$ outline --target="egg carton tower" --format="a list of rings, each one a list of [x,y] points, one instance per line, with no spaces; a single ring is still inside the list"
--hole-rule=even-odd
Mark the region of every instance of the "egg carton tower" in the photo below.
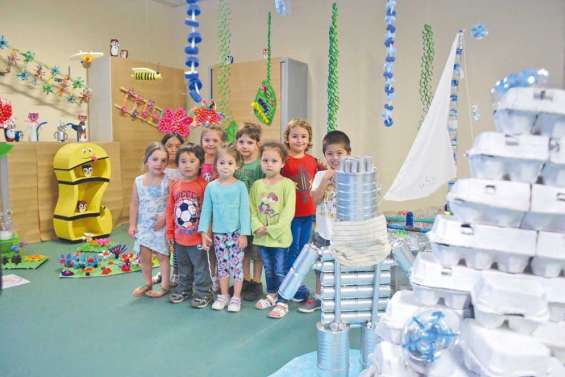
[[[351,327],[361,327],[361,356],[364,367],[368,365],[368,355],[373,352],[378,338],[373,328],[378,319],[379,312],[384,310],[391,294],[391,266],[395,263],[387,258],[391,249],[388,240],[385,216],[378,214],[376,172],[370,157],[350,157],[341,161],[335,177],[337,213],[331,246],[319,248],[310,243],[305,246],[279,288],[279,294],[286,299],[292,299],[305,277],[312,268],[320,271],[321,286],[321,320],[317,323],[318,341],[317,366],[319,377],[347,377],[349,373],[350,348],[349,335]]]
[[[375,349],[372,366],[363,372],[361,376],[538,376],[542,377],[565,376],[565,173],[565,90],[530,88],[511,88],[498,102],[494,116],[497,132],[486,132],[479,135],[467,155],[470,165],[471,178],[459,179],[452,188],[447,197],[452,216],[438,216],[428,236],[432,246],[432,253],[420,253],[415,260],[410,278],[413,291],[399,291],[392,297],[376,329],[382,340]]]

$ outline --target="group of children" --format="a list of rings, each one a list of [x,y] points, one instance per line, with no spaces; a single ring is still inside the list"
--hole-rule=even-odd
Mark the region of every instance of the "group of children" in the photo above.
[[[310,242],[314,221],[317,227],[312,241],[319,246],[328,246],[336,211],[334,175],[340,159],[351,152],[349,137],[341,131],[331,131],[323,138],[323,151],[328,165],[327,170],[308,152],[312,145],[312,129],[308,121],[296,119],[289,122],[284,137],[284,145],[277,142],[261,143],[261,128],[248,122],[238,131],[234,145],[224,145],[225,133],[221,127],[213,126],[203,128],[200,145],[185,142],[179,135],[166,135],[160,143],[151,143],[146,149],[144,159],[145,173],[135,179],[131,198],[129,235],[135,239],[134,250],[138,254],[145,284],[133,290],[133,296],[163,297],[175,286],[168,299],[172,303],[180,303],[190,299],[192,307],[205,309],[211,302],[214,310],[240,311],[242,299],[256,302],[256,309],[270,309],[269,318],[283,318],[288,312],[288,302],[277,294],[279,286],[306,243]],[[317,276],[316,294],[313,298],[304,285],[299,288],[293,300],[301,303],[299,311],[311,312],[320,308],[320,282]],[[152,256],[158,257],[161,269],[160,276],[152,277]],[[267,293],[264,297],[261,279],[264,266]],[[169,257],[173,253],[173,270],[171,275]],[[152,289],[159,281],[161,285],[160,291]],[[219,292],[214,296],[216,278]],[[234,283],[232,291],[229,286],[230,277]]]

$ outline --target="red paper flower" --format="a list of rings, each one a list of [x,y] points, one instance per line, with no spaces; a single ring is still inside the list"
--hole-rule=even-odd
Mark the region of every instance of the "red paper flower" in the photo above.
[[[185,138],[189,136],[190,131],[190,127],[194,119],[187,115],[185,109],[179,108],[175,111],[169,108],[165,109],[161,118],[158,124],[159,131],[166,134],[169,133],[174,133],[179,135]]]
[[[12,117],[12,105],[5,100],[0,99],[0,126]]]
[[[216,125],[220,125],[225,115],[221,113],[216,110],[216,106],[214,100],[209,103],[203,100],[203,105],[192,109],[192,113],[194,114],[196,124],[204,126],[215,124]]]

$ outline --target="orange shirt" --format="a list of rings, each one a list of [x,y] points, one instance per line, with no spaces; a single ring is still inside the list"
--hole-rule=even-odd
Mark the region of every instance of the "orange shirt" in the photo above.
[[[207,183],[202,177],[198,177],[190,181],[185,180],[173,181],[169,187],[169,194],[166,213],[167,240],[173,240],[177,243],[186,246],[193,246],[201,244],[201,236],[198,232],[198,228],[205,189]]]

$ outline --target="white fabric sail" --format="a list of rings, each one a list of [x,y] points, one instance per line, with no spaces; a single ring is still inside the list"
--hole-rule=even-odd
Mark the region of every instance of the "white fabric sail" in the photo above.
[[[393,183],[383,199],[394,201],[406,201],[425,197],[430,195],[451,179],[456,177],[456,167],[448,131],[448,121],[452,75],[458,41],[457,35],[453,43],[436,91],[429,109],[412,146],[404,162]]]

